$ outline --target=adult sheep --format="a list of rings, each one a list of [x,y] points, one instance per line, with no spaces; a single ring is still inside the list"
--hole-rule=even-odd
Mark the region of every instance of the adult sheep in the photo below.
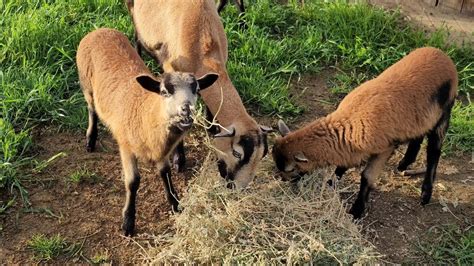
[[[407,151],[397,169],[404,170],[415,161],[423,138],[427,135],[427,169],[422,187],[421,200],[422,205],[429,203],[432,193],[432,188],[444,138],[448,128],[451,110],[457,95],[458,78],[455,65],[447,55],[435,48],[426,47],[415,50],[387,69],[376,78],[362,84],[347,95],[334,112],[309,124],[301,129],[290,133],[288,127],[280,120],[279,127],[283,137],[276,140],[272,153],[278,169],[291,175],[330,165],[338,166],[336,172],[341,176],[348,167],[354,167],[367,159],[367,164],[362,174],[359,194],[350,211],[355,218],[360,218],[364,211],[369,193],[373,187],[375,179],[394,150],[401,143],[409,142]]]
[[[233,85],[226,70],[227,54],[227,41],[223,26],[217,13],[214,0],[173,1],[157,0],[127,0],[127,5],[134,23],[138,51],[145,50],[160,64],[165,72],[176,71],[183,71],[201,75],[211,71],[219,74],[219,78],[215,84],[200,94],[208,109],[212,118],[216,119],[223,128],[220,133],[215,135],[214,144],[217,148],[218,166],[221,176],[232,182],[228,185],[240,188],[247,186],[255,174],[258,164],[267,152],[266,127],[259,126],[253,118],[248,114],[236,89]],[[184,154],[180,144],[181,152],[175,161],[180,165],[184,160]]]
[[[132,235],[135,227],[135,206],[136,196],[140,181],[137,163],[137,159],[156,163],[160,175],[165,185],[168,199],[174,211],[178,211],[178,198],[172,183],[169,162],[169,154],[193,124],[192,113],[197,97],[197,92],[211,85],[217,78],[217,74],[209,74],[197,80],[191,73],[165,73],[160,80],[153,77],[124,34],[112,29],[98,29],[86,35],[79,44],[77,55],[77,64],[80,82],[88,106],[89,116],[89,126],[87,130],[87,151],[94,151],[97,135],[97,123],[98,117],[108,126],[119,146],[126,191],[126,199],[123,211],[123,221],[122,228],[125,235]]]

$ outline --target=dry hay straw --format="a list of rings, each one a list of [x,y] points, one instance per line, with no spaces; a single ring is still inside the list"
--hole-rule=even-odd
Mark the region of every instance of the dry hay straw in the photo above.
[[[331,176],[327,170],[320,170],[304,178],[297,186],[277,180],[274,176],[272,160],[266,157],[256,179],[250,187],[242,191],[233,191],[225,188],[222,183],[222,178],[218,175],[212,155],[208,154],[200,170],[188,188],[180,203],[183,209],[182,213],[174,215],[174,228],[172,233],[155,236],[153,246],[146,254],[146,263],[201,263],[238,264],[256,263],[260,264],[275,263],[295,264],[300,263],[324,263],[339,264],[375,262],[379,257],[372,245],[361,236],[360,227],[352,222],[339,195],[340,190],[335,191],[326,185],[327,178]]]

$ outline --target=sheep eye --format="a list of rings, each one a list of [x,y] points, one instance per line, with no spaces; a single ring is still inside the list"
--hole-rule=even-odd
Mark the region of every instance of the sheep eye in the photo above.
[[[235,150],[232,151],[233,156],[240,160],[242,156],[240,153]]]

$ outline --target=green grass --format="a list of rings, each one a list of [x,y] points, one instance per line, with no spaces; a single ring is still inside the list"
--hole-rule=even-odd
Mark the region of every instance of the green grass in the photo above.
[[[28,247],[34,252],[34,255],[37,260],[45,261],[49,261],[67,252],[67,244],[65,239],[59,235],[47,237],[41,234],[39,235],[34,235],[28,243]]]
[[[87,182],[94,183],[98,182],[100,180],[100,176],[89,170],[84,167],[81,168],[73,172],[67,177],[67,181],[71,183],[76,184]]]
[[[442,226],[437,226],[430,229],[428,233],[428,239],[417,243],[417,248],[421,251],[424,256],[425,262],[435,264],[464,265],[474,265],[474,228],[469,228],[465,231],[454,225],[444,225]]]
[[[307,1],[304,9],[293,3],[284,7],[269,0],[248,1],[248,11],[243,18],[247,23],[248,29],[238,28],[238,16],[235,8],[227,8],[223,18],[229,42],[229,72],[245,103],[261,114],[274,115],[290,118],[298,115],[304,110],[294,104],[289,96],[288,86],[290,78],[307,73],[317,74],[323,68],[338,67],[338,75],[332,80],[335,92],[345,93],[361,82],[376,75],[405,55],[414,48],[426,45],[440,47],[448,53],[456,63],[460,74],[460,91],[469,98],[474,89],[474,50],[468,47],[455,47],[446,39],[447,31],[440,30],[429,36],[405,23],[397,12],[387,12],[364,5],[348,5],[341,2]],[[86,0],[64,1],[34,0],[0,0],[0,97],[1,101],[0,140],[0,189],[22,188],[19,169],[29,168],[35,154],[31,153],[31,129],[39,124],[52,123],[62,129],[84,130],[87,120],[86,109],[79,87],[75,62],[75,54],[78,43],[84,35],[98,27],[114,27],[132,36],[132,25],[122,0]],[[474,141],[472,131],[472,105],[457,105],[453,113],[453,120],[448,137],[448,145],[451,149],[470,150]],[[22,190],[22,197],[26,199],[26,191]]]

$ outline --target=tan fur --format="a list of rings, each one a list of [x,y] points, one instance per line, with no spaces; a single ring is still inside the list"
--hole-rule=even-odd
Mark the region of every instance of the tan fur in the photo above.
[[[215,72],[219,74],[219,78],[215,84],[200,94],[206,105],[221,125],[225,127],[233,126],[236,130],[236,136],[216,139],[215,144],[216,148],[224,153],[218,153],[218,157],[224,160],[230,168],[238,162],[232,155],[232,146],[237,146],[241,136],[248,135],[256,139],[263,132],[253,118],[249,116],[236,89],[232,83],[226,69],[227,55],[227,41],[223,26],[217,13],[214,0],[196,0],[176,1],[154,0],[135,0],[133,5],[130,9],[138,38],[149,52],[161,63],[164,71],[182,71],[194,73],[198,75],[209,72]],[[263,156],[263,144],[257,146],[248,165],[242,168],[235,175],[235,181],[238,187],[245,187],[252,179],[257,169],[258,164]]]
[[[167,138],[167,119],[164,105],[161,97],[154,93],[145,90],[136,82],[135,77],[141,74],[152,75],[131,45],[125,35],[117,31],[109,29],[99,29],[85,36],[79,46],[77,54],[77,62],[81,84],[88,104],[94,108],[101,119],[110,129],[121,149],[128,151],[147,161],[159,161],[169,154],[173,147],[166,147],[165,143]]]
[[[347,95],[334,112],[323,118],[319,119],[296,131],[276,140],[274,148],[274,154],[282,154],[287,159],[289,164],[294,163],[299,170],[308,171],[318,167],[333,165],[351,167],[358,165],[372,155],[385,154],[398,144],[424,135],[429,131],[433,129],[441,117],[443,110],[437,103],[434,97],[443,83],[450,81],[451,87],[447,103],[453,103],[457,94],[457,85],[458,81],[456,68],[451,59],[438,49],[426,47],[414,51],[387,69],[376,78],[364,83]],[[301,151],[309,162],[305,163],[297,162],[292,158]]]

